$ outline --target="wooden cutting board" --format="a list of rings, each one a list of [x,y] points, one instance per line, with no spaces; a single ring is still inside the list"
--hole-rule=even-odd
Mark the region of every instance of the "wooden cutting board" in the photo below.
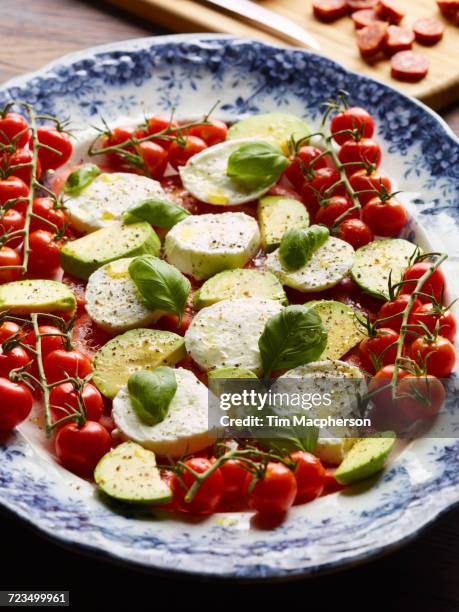
[[[430,62],[429,74],[423,81],[413,84],[396,81],[390,77],[390,61],[383,60],[371,65],[362,60],[356,47],[353,21],[347,16],[332,24],[324,24],[316,20],[311,13],[311,0],[258,0],[261,5],[293,19],[296,23],[301,24],[316,37],[321,46],[322,54],[341,63],[351,70],[368,75],[393,85],[406,94],[417,97],[435,109],[440,109],[459,99],[459,27],[445,21],[446,29],[444,39],[434,47],[422,47],[416,44],[415,48],[425,53]],[[243,37],[249,37],[286,46],[285,42],[254,28],[249,24],[222,14],[191,0],[108,0],[113,4],[175,32],[221,32]],[[402,24],[409,27],[417,17],[437,16],[441,19],[435,0],[399,0],[401,5],[406,9],[407,15]]]

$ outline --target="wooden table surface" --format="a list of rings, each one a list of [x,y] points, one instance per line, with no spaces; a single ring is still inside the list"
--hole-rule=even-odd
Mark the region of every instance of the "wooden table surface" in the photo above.
[[[363,597],[363,589],[374,597],[383,598],[392,609],[446,611],[459,610],[459,511],[453,511],[439,521],[413,543],[381,560],[332,576],[294,584],[250,587],[252,591],[270,595],[275,590],[296,599],[303,598],[305,605],[318,597],[325,597],[331,608],[332,599],[346,598],[350,606],[375,609],[376,605]],[[162,33],[159,27],[147,24],[101,2],[74,0],[0,0],[0,82],[22,73],[36,69],[66,53],[107,42]],[[160,580],[115,567],[62,550],[38,537],[13,518],[2,512],[0,527],[4,553],[6,536],[9,543],[2,567],[0,590],[14,588],[41,589],[58,588],[72,590],[72,601],[89,602],[88,587],[93,600],[108,603],[107,597],[114,589],[107,588],[110,583],[118,585],[116,600],[120,603],[124,595],[132,603],[136,600],[132,593],[146,588],[153,589]],[[459,105],[444,111],[443,116],[455,132],[459,135]],[[172,605],[187,595],[174,587],[176,581],[166,580]],[[231,587],[221,586],[220,593],[231,592]],[[123,584],[129,584],[130,593],[123,593]],[[243,597],[249,587],[241,587],[239,594]],[[43,558],[48,559],[44,567]]]

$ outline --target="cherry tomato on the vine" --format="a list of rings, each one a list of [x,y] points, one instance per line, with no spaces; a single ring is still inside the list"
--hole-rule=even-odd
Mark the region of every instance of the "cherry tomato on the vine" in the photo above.
[[[420,337],[414,340],[410,348],[410,357],[418,363],[421,367],[425,365],[428,374],[441,378],[447,378],[452,372],[456,362],[456,352],[452,343],[445,338],[438,336],[436,338],[430,339],[426,337]]]
[[[372,166],[378,167],[381,162],[382,154],[379,144],[369,138],[363,138],[357,141],[353,140],[347,140],[342,146],[338,154],[338,156],[342,164],[346,164],[345,168],[346,174],[351,175],[363,167]]]
[[[420,291],[426,295],[417,295],[418,299],[424,303],[430,303],[432,296],[437,302],[441,303],[446,286],[446,280],[441,270],[437,268],[422,285]],[[402,281],[406,281],[401,286],[400,292],[404,294],[411,294],[416,288],[417,283],[422,276],[431,268],[432,264],[427,261],[420,261],[410,266],[403,274]]]
[[[10,350],[0,353],[0,377],[8,378],[10,371],[17,368],[21,368],[27,365],[31,361],[31,357],[27,351],[20,346],[16,346]]]
[[[41,343],[41,350],[43,358],[53,351],[64,348],[64,339],[62,336],[62,332],[58,327],[49,325],[41,325],[38,327]],[[35,350],[36,344],[36,336],[33,328],[25,337],[23,341],[25,345],[30,346]]]
[[[24,228],[25,221],[24,216],[20,211],[11,208],[2,216],[0,218],[0,236],[7,232],[11,234]],[[23,235],[18,235],[10,240],[5,239],[5,244],[15,249],[23,240]]]
[[[94,469],[99,461],[111,448],[111,437],[108,432],[100,423],[88,420],[81,426],[74,422],[63,425],[57,432],[55,438],[55,450],[58,458],[62,465],[74,473],[86,477],[91,477]]]
[[[21,198],[14,206],[17,210],[25,211],[26,207],[26,200],[29,193],[29,188],[23,180],[14,176],[10,176],[10,177],[0,180],[0,206],[6,204],[7,202]]]
[[[150,141],[146,141],[137,145],[138,153],[141,155],[146,172],[153,179],[158,180],[162,178],[166,169],[168,161],[168,155],[166,150],[156,142]]]
[[[343,219],[357,219],[359,215],[358,209],[353,209],[353,204],[346,196],[332,196],[319,205],[318,211],[315,216],[315,223],[324,225],[331,229],[339,217],[346,215]]]
[[[55,150],[55,151],[42,147],[39,148],[38,155],[43,171],[58,168],[67,162],[72,153],[73,147],[69,136],[65,132],[59,131],[55,126],[41,126],[37,128],[37,136],[39,143],[43,144]]]
[[[351,186],[357,194],[360,203],[363,206],[373,198],[378,195],[384,195],[391,192],[392,187],[390,179],[387,176],[376,170],[369,172],[365,169],[359,169],[350,176],[349,181]]]
[[[374,121],[370,114],[365,109],[358,107],[351,107],[335,115],[331,121],[330,128],[336,142],[341,145],[346,141],[355,139],[355,134],[346,131],[351,130],[356,132],[357,137],[364,137],[371,138],[374,132]],[[343,131],[345,133],[337,133]]]
[[[387,365],[394,364],[397,351],[397,342],[399,338],[399,334],[391,328],[384,327],[376,330],[376,334],[363,339],[359,346],[359,352],[361,360],[365,368],[369,372],[374,372]]]
[[[30,132],[28,129],[28,124],[25,118],[19,114],[12,111],[0,116],[0,143],[5,144],[13,144],[18,148],[24,147],[30,141]]]
[[[207,145],[204,140],[195,136],[185,136],[184,138],[185,142],[183,146],[176,141],[172,142],[168,150],[168,161],[175,169],[186,164],[189,159],[198,153],[206,149]]]
[[[17,280],[21,275],[21,268],[16,268],[4,269],[8,266],[20,266],[22,262],[20,257],[17,252],[8,246],[2,246],[0,249],[0,283],[5,283]]]
[[[355,250],[366,245],[374,239],[374,236],[371,230],[364,222],[359,219],[354,219],[350,218],[343,221],[339,224],[337,237],[349,243]]]
[[[62,349],[57,349],[49,353],[44,359],[43,365],[47,381],[51,383],[63,380],[66,376],[84,378],[92,372],[92,367],[89,358],[79,352],[74,350],[66,351]]]
[[[395,365],[387,365],[377,372],[374,377],[370,380],[368,387],[368,393],[371,397],[371,401],[373,405],[370,415],[372,426],[379,431],[403,431],[410,423],[405,414],[401,412],[398,406],[397,401],[393,395],[391,383],[392,383]],[[406,370],[398,369],[396,387],[401,380],[411,375]]]
[[[326,156],[321,156],[323,151],[311,145],[307,145],[301,147],[298,151],[288,167],[286,169],[284,173],[288,179],[297,190],[301,190],[301,189],[306,178],[305,173],[313,170],[315,171],[328,166],[329,162]]]
[[[111,147],[120,145],[131,139],[134,135],[134,128],[129,126],[118,126],[111,129],[110,132],[104,135],[101,140],[101,144],[103,148]],[[114,151],[110,151],[106,155],[109,161],[115,166],[121,163],[123,163],[124,159],[122,155]],[[130,146],[125,149],[130,152],[134,152],[133,146]]]
[[[421,376],[409,376],[402,379],[397,386],[397,405],[399,410],[406,418],[412,422],[422,419],[427,419],[436,416],[440,410],[445,400],[445,390],[440,380],[434,376],[427,375]]]
[[[14,428],[27,418],[32,408],[33,402],[33,396],[26,384],[13,382],[5,378],[0,378],[0,430],[10,430]]]
[[[174,474],[171,483],[171,487],[175,501],[182,509],[194,514],[210,514],[216,510],[223,496],[225,483],[220,468],[217,468],[207,479],[203,481],[190,503],[185,501],[185,496],[195,481],[195,477],[186,469],[180,475]],[[186,460],[184,464],[197,473],[201,474],[207,471],[212,465],[211,461],[205,458],[196,457]]]
[[[400,331],[404,312],[408,306],[410,296],[406,295],[399,295],[393,299],[383,304],[377,314],[377,319],[381,321],[380,325],[385,328],[390,328],[398,332]],[[419,308],[421,304],[419,300],[415,299],[408,318],[408,324],[412,324],[412,318],[413,312]]]
[[[324,490],[325,482],[325,470],[319,458],[308,452],[300,451],[296,451],[290,455],[290,459],[296,463],[294,474],[297,485],[297,494],[295,500],[298,503],[303,503],[311,501],[320,496]]]
[[[51,388],[49,399],[51,407],[51,414],[54,422],[58,421],[72,412],[72,408],[78,411],[80,410],[78,399],[78,393],[71,381]],[[85,383],[82,390],[81,397],[86,413],[86,418],[90,421],[99,421],[103,413],[104,404],[102,396],[96,387],[89,383]]]
[[[362,219],[376,235],[386,237],[392,237],[398,235],[405,225],[407,220],[406,211],[402,204],[393,199],[388,199],[383,201],[377,196],[369,201],[362,209]]]
[[[0,344],[1,344],[8,340],[17,334],[20,335],[19,333],[21,329],[19,325],[14,322],[5,320],[0,326]]]
[[[60,263],[60,249],[58,243],[56,242],[52,233],[44,230],[36,230],[31,233],[29,237],[29,249],[30,247],[28,266],[28,271],[37,274],[47,276],[53,273],[58,267]]]
[[[52,199],[48,197],[40,197],[33,200],[32,208],[32,212],[46,220],[45,222],[32,216],[30,227],[32,231],[38,230],[55,231],[53,227],[49,225],[46,221],[54,224],[57,230],[64,227],[66,220],[66,216],[64,210],[61,208],[56,207]]]
[[[209,119],[209,124],[205,125],[199,125],[189,128],[189,134],[192,136],[196,136],[206,142],[207,146],[212,146],[226,140],[228,129],[227,125],[223,121],[216,119]]]
[[[243,468],[243,463],[236,459],[223,462],[220,468],[224,482],[224,486],[223,499],[226,501],[242,501],[246,493],[247,470]]]
[[[147,121],[147,126],[145,132],[149,135],[153,135],[163,131],[170,128],[178,128],[178,122],[174,120],[171,121],[170,117],[163,115],[157,115],[150,117]],[[172,141],[167,138],[155,138],[154,141],[167,150],[171,146]],[[168,134],[168,136],[176,136],[176,132],[173,131]]]
[[[27,149],[19,149],[12,154],[5,157],[2,164],[3,170],[7,172],[10,175],[15,176],[21,179],[30,187],[32,177],[32,169],[30,165],[23,165],[26,164],[31,164],[33,156],[32,150]],[[36,162],[35,177],[39,181],[41,174],[41,165],[39,159],[37,158]]]
[[[294,473],[282,463],[268,462],[264,476],[258,480],[249,494],[249,506],[260,514],[267,515],[277,515],[284,514],[291,506],[294,503],[298,490],[296,479]],[[247,480],[247,487],[249,490],[254,476],[248,473]]]
[[[314,170],[314,178],[305,180],[301,192],[302,200],[306,207],[311,217],[314,217],[318,210],[320,200],[326,197],[330,197],[334,195],[345,195],[345,187],[339,182],[341,177],[337,169],[327,167]]]
[[[430,302],[422,305],[412,313],[412,323],[420,326],[417,332],[422,333],[423,326],[427,327],[430,333],[435,334],[438,330],[438,334],[452,342],[455,338],[457,333],[457,321],[451,310],[442,308],[438,309]]]

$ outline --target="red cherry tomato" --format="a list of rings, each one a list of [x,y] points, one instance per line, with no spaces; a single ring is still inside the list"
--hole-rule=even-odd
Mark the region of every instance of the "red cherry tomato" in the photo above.
[[[86,477],[90,477],[99,461],[111,448],[111,437],[107,430],[99,423],[87,420],[81,427],[76,423],[72,422],[65,425],[57,431],[55,438],[55,451],[58,458],[62,465],[76,474]]]
[[[8,351],[0,353],[0,377],[8,377],[11,370],[23,367],[31,361],[31,357],[25,349],[19,346],[15,346],[15,347]]]
[[[292,184],[297,190],[301,190],[305,180],[307,172],[315,171],[328,166],[328,161],[326,156],[320,157],[322,155],[323,151],[313,146],[308,145],[301,147],[290,164],[285,171],[285,175]]]
[[[183,336],[189,327],[194,316],[191,310],[187,305],[185,312],[183,314],[180,326],[178,326],[178,319],[177,315],[169,313],[162,316],[159,323],[162,328],[173,332]]]
[[[6,211],[4,215],[0,219],[0,236],[7,232],[12,233],[23,229],[25,222],[24,215],[19,211],[13,208]],[[22,234],[10,239],[4,243],[13,248],[16,248],[23,240]]]
[[[146,172],[152,179],[159,180],[163,177],[168,161],[168,155],[166,150],[156,142],[146,141],[137,145],[137,149],[142,158]]]
[[[169,128],[178,128],[178,122],[174,120],[171,121],[170,117],[163,115],[156,115],[148,119],[147,124],[146,133],[149,135],[153,135],[163,131]],[[172,141],[166,138],[155,138],[154,141],[167,150],[171,146]],[[173,131],[168,134],[168,136],[176,136],[176,132]]]
[[[397,345],[395,344],[399,338],[399,334],[391,328],[382,327],[376,331],[376,335],[368,337],[361,341],[359,348],[359,354],[364,368],[369,372],[374,372],[381,369],[384,366],[392,364],[396,361]]]
[[[168,151],[168,162],[176,169],[181,166],[185,165],[190,158],[207,148],[205,141],[195,136],[185,136],[185,145],[181,146],[177,141],[172,142]]]
[[[400,411],[396,399],[393,399],[392,388],[390,385],[393,378],[394,370],[394,365],[387,365],[377,372],[375,376],[370,381],[368,387],[368,392],[371,397],[373,407],[370,412],[372,426],[379,431],[387,431],[389,430],[397,432],[403,431],[410,423],[405,414]],[[410,375],[406,370],[399,369],[397,373],[397,386],[401,380]]]
[[[297,451],[290,455],[291,460],[297,463],[294,472],[297,485],[297,494],[295,500],[298,503],[305,503],[313,500],[321,495],[325,486],[325,470],[320,460],[311,453],[301,451]]]
[[[47,356],[52,351],[65,348],[64,341],[61,330],[57,327],[49,325],[40,325],[38,328],[41,339],[41,350],[43,358]],[[24,344],[35,349],[36,345],[36,338],[35,333],[32,329],[24,338]]]
[[[129,126],[118,126],[110,130],[110,134],[105,134],[102,139],[102,147],[106,148],[120,145],[131,139],[134,135],[134,128]],[[124,162],[123,156],[113,151],[106,153],[106,155],[109,161],[115,166]],[[130,146],[125,149],[130,152],[134,152],[134,148]]]
[[[224,486],[223,499],[226,501],[239,501],[243,499],[246,494],[246,482],[248,473],[241,462],[237,460],[230,460],[223,463],[220,468],[224,482]]]
[[[419,302],[427,303],[431,301],[432,296],[438,303],[442,302],[444,292],[446,289],[446,280],[441,270],[437,268],[419,290],[426,295],[418,295]],[[404,272],[402,280],[407,282],[402,285],[400,291],[403,294],[411,294],[416,288],[418,280],[431,268],[432,264],[427,261],[422,261],[412,265]]]
[[[5,144],[13,144],[18,148],[24,147],[30,141],[30,133],[28,129],[28,123],[22,115],[14,112],[8,112],[0,117],[0,143]]]
[[[33,397],[31,392],[25,384],[12,382],[6,378],[0,378],[0,430],[10,430],[14,428],[27,418],[32,408],[33,402]]]
[[[390,179],[385,175],[378,171],[374,170],[369,172],[365,169],[361,169],[351,175],[349,179],[351,186],[357,194],[358,199],[362,206],[369,202],[372,198],[378,195],[384,195],[391,192],[392,187]]]
[[[65,133],[52,126],[40,126],[37,130],[37,136],[39,143],[46,145],[56,151],[52,151],[46,148],[40,147],[38,151],[38,156],[43,170],[55,169],[66,163],[72,154],[73,147],[69,136]]]
[[[452,343],[445,338],[440,336],[431,340],[426,337],[420,337],[414,340],[410,348],[410,357],[420,365],[425,366],[428,374],[441,378],[447,378],[452,372],[456,362],[456,352]]]
[[[44,230],[36,230],[29,235],[29,249],[30,247],[28,266],[28,271],[35,274],[39,274],[45,277],[53,273],[59,267],[60,261],[60,249],[58,243],[55,241],[52,233]]]
[[[29,188],[25,182],[17,177],[11,176],[7,178],[0,180],[0,206],[12,200],[21,199],[14,206],[17,210],[25,211],[27,202],[26,201],[29,192]]]
[[[226,140],[228,129],[227,125],[223,121],[215,119],[210,119],[208,125],[200,125],[189,128],[189,133],[191,136],[195,136],[201,139],[210,147]]]
[[[21,266],[21,259],[17,252],[11,248],[7,246],[0,247],[0,284],[9,282],[17,280],[21,275],[21,269],[17,268],[5,269],[5,267],[10,266]]]
[[[434,376],[427,375],[418,377],[410,376],[404,378],[397,384],[397,405],[399,410],[409,421],[414,422],[418,420],[431,418],[437,415],[444,403],[446,394],[442,383]]]
[[[12,154],[6,157],[2,165],[7,174],[15,176],[22,180],[30,187],[32,175],[32,170],[30,165],[27,166],[23,164],[29,164],[32,162],[33,154],[29,149],[19,149]],[[35,178],[39,181],[41,174],[41,165],[38,158],[36,162]]]
[[[371,230],[364,222],[359,219],[354,219],[350,218],[343,221],[339,224],[337,236],[341,239],[349,243],[356,250],[374,240],[374,236]]]
[[[314,177],[305,181],[302,188],[301,194],[302,200],[313,219],[318,210],[320,200],[326,197],[330,197],[334,195],[345,195],[345,189],[343,185],[339,184],[340,178],[340,174],[336,169],[326,167],[314,171]]]
[[[0,344],[3,344],[7,340],[18,334],[18,336],[21,329],[19,325],[11,321],[4,321],[0,326]]]
[[[62,208],[56,208],[52,199],[47,197],[42,197],[33,199],[32,209],[33,213],[54,224],[58,230],[64,227],[66,220],[66,216]],[[39,230],[53,231],[53,228],[45,221],[32,217],[31,222],[31,231]]]
[[[365,109],[358,107],[352,107],[336,115],[331,121],[330,128],[336,142],[341,145],[347,141],[355,139],[355,133],[359,137],[372,138],[374,131],[374,121],[370,114]],[[349,129],[354,133],[348,132]]]
[[[345,169],[346,173],[350,176],[363,167],[370,166],[379,167],[382,156],[381,150],[378,144],[373,140],[369,138],[363,138],[357,141],[353,140],[347,140],[342,146],[338,154],[338,156],[342,164],[346,164]]]
[[[399,295],[394,300],[384,303],[381,307],[377,315],[377,319],[381,321],[380,325],[385,328],[390,328],[398,332],[400,331],[403,317],[403,313],[407,307],[409,302],[410,296],[406,295]],[[419,308],[421,304],[419,300],[415,299],[413,306],[410,310],[410,314],[408,317],[408,324],[412,323],[412,314]]]
[[[349,199],[344,196],[332,196],[321,204],[315,216],[315,223],[324,225],[331,229],[334,225],[337,219],[346,213],[348,213],[344,219],[357,218],[359,213],[357,209],[352,210],[353,208],[353,204]]]
[[[218,467],[201,485],[191,501],[186,503],[185,498],[187,493],[195,481],[195,477],[187,470],[184,470],[179,478],[175,473],[171,481],[171,487],[175,501],[182,509],[194,514],[210,514],[214,512],[222,499],[224,490],[224,477]],[[186,465],[197,473],[201,474],[207,471],[213,465],[208,459],[196,457],[185,461]]]
[[[421,334],[424,325],[433,335],[438,330],[438,334],[452,342],[455,339],[457,331],[457,322],[452,312],[448,309],[438,309],[430,302],[424,304],[414,311],[411,318],[413,324],[419,324],[420,326],[417,331]]]
[[[404,206],[395,200],[391,199],[383,201],[378,197],[374,197],[363,207],[362,214],[362,219],[376,235],[387,237],[392,237],[398,235],[405,225],[407,217]]]
[[[49,399],[51,406],[51,412],[54,423],[72,412],[72,408],[78,411],[80,410],[78,399],[78,394],[73,384],[70,382],[56,386],[51,389]],[[85,410],[87,419],[91,421],[99,421],[103,413],[104,405],[103,399],[100,393],[94,385],[86,383],[83,388],[81,397]]]
[[[92,367],[89,358],[79,352],[74,350],[68,351],[62,349],[58,349],[49,353],[45,358],[43,364],[47,381],[51,383],[63,380],[66,376],[84,378],[92,372]]]
[[[249,506],[260,514],[267,515],[277,515],[285,513],[291,506],[295,500],[298,489],[294,473],[287,467],[281,463],[269,462],[264,475],[255,485],[249,494]],[[251,483],[254,477],[251,473],[247,475],[247,488],[250,489]]]

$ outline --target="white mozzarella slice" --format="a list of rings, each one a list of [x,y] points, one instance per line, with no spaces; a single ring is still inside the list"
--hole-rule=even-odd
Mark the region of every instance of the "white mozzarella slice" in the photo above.
[[[354,250],[352,246],[343,240],[333,237],[329,237],[324,245],[317,250],[302,268],[292,271],[283,266],[279,257],[279,249],[266,256],[266,268],[277,276],[282,284],[302,292],[314,292],[323,290],[333,287],[348,274],[354,264]]]
[[[128,273],[128,267],[133,258],[124,258],[107,264],[95,271],[89,278],[86,290],[86,310],[93,321],[105,331],[113,335],[122,333],[128,330],[140,327],[146,327],[158,320],[164,313],[157,310],[151,310],[145,303]]]
[[[175,371],[177,386],[176,393],[169,406],[168,414],[162,422],[152,426],[141,421],[132,406],[126,386],[121,389],[113,400],[113,417],[122,438],[134,441],[159,455],[173,458],[180,457],[186,454],[197,452],[210,445],[215,441],[208,429],[208,388],[198,380],[194,374],[188,370],[178,367]]]
[[[166,198],[160,183],[147,177],[129,173],[120,173],[102,173],[97,177],[77,196],[65,198],[64,202],[68,212],[71,225],[79,231],[88,233],[110,225],[120,220],[125,212],[143,200],[149,198]]]
[[[208,148],[189,159],[186,165],[179,169],[181,179],[186,190],[190,192],[194,197],[201,201],[216,205],[239,205],[251,201],[256,200],[267,192],[276,181],[262,188],[251,188],[243,185],[235,179],[227,176],[228,159],[232,153],[245,144],[254,143],[265,143],[267,142],[256,138],[245,138],[226,141]]]
[[[167,260],[185,274],[193,276],[197,279],[206,279],[223,270],[243,267],[258,251],[260,244],[260,233],[256,220],[244,213],[227,212],[220,214],[207,214],[190,216],[175,225],[168,233],[165,240],[165,254]]]
[[[223,300],[198,312],[185,335],[185,343],[188,352],[201,369],[207,371],[215,368],[230,367],[238,367],[247,368],[257,373],[261,373],[262,365],[258,345],[258,341],[267,321],[282,310],[282,305],[277,301],[252,298],[243,298],[231,300]]]

